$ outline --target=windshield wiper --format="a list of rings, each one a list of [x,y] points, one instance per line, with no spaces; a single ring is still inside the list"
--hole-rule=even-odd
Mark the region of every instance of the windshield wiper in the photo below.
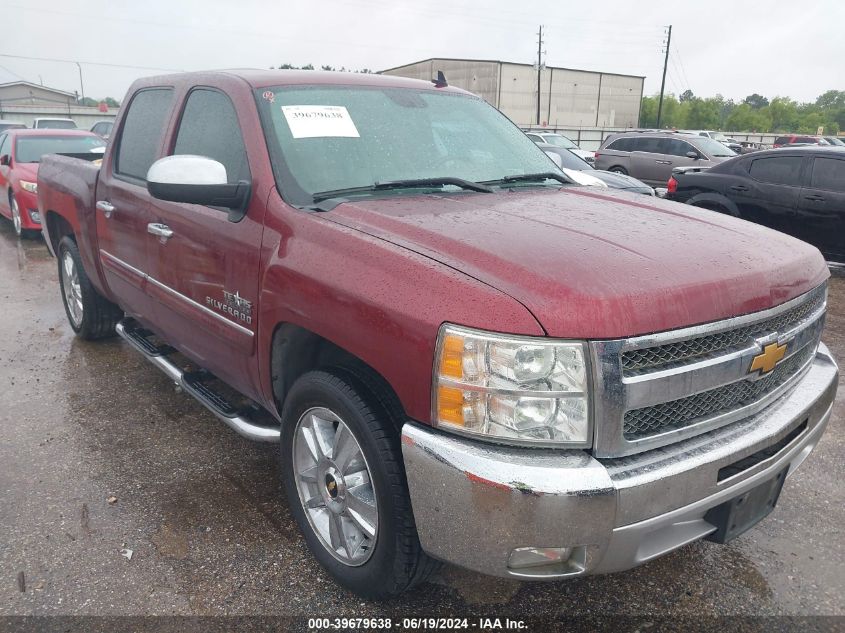
[[[355,187],[318,192],[312,195],[314,203],[329,199],[362,193],[408,188],[424,188],[439,187],[450,185],[464,189],[479,192],[490,193],[494,192],[489,186],[479,183],[455,177],[437,177],[435,178],[410,179],[382,182],[367,186]]]
[[[553,172],[543,172],[537,173],[505,176],[498,180],[486,181],[482,184],[489,185],[506,183],[527,182],[541,182],[547,180],[554,180],[567,185],[574,183],[563,174]]]

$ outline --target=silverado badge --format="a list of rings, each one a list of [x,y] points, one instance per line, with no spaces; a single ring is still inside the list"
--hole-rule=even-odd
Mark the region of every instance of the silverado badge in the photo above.
[[[234,293],[223,290],[223,301],[206,296],[206,303],[211,307],[229,314],[236,319],[248,324],[252,324],[252,302],[241,297],[238,292]]]
[[[749,373],[759,371],[763,374],[771,372],[780,361],[785,357],[787,350],[787,344],[779,345],[777,341],[765,346],[763,352],[753,358],[749,371]]]

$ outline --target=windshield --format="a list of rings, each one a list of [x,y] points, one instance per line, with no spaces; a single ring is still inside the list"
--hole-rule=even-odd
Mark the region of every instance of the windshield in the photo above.
[[[562,148],[568,149],[579,148],[576,144],[565,136],[557,134],[545,134],[541,136],[545,142]]]
[[[310,205],[316,193],[408,180],[450,178],[473,182],[501,180],[505,176],[558,171],[549,158],[518,128],[494,108],[478,98],[459,94],[426,90],[337,86],[296,86],[257,90],[256,94],[275,173],[286,199],[292,204]]]
[[[696,142],[700,150],[701,150],[710,157],[726,157],[735,156],[736,153],[719,141],[706,137],[697,137]]]
[[[70,120],[62,120],[58,119],[54,120],[46,119],[38,121],[37,128],[42,129],[76,129],[76,125],[74,121]]]
[[[93,153],[103,153],[106,144],[100,137],[93,136],[42,136],[22,137],[17,139],[16,146],[15,161],[22,163],[38,163],[43,155],[58,153],[78,154]]]

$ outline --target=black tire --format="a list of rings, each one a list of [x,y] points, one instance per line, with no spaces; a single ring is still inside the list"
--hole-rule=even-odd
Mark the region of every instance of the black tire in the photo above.
[[[628,171],[623,167],[619,166],[613,166],[615,167],[611,167],[608,171],[624,175],[628,175]]]
[[[115,336],[115,326],[124,316],[122,310],[116,305],[105,298],[93,287],[82,264],[77,244],[71,236],[65,236],[59,243],[58,255],[59,277],[62,298],[68,320],[72,328],[78,337],[87,340],[95,340]],[[66,287],[66,282],[62,270],[65,257],[70,257],[76,269],[78,278],[82,312],[81,319],[75,319],[72,314],[72,310],[69,304],[68,293],[72,291]]]
[[[375,381],[362,381],[344,368],[328,371],[312,371],[299,378],[292,387],[285,401],[282,416],[281,456],[283,485],[291,511],[304,535],[310,551],[338,583],[360,596],[369,599],[382,599],[399,594],[420,583],[439,567],[439,563],[427,556],[421,548],[414,521],[402,458],[398,420],[388,404],[391,400],[389,394],[372,392],[381,388]],[[295,428],[302,414],[313,407],[324,407],[338,415],[357,439],[368,465],[378,506],[378,534],[375,546],[368,560],[359,566],[350,566],[336,559],[328,550],[312,527],[305,513],[296,484],[293,454]]]

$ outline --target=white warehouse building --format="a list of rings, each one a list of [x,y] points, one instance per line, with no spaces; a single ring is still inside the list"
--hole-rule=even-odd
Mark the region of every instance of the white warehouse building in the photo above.
[[[435,78],[439,70],[443,72],[449,84],[472,92],[500,110],[521,127],[544,126],[555,128],[621,128],[638,126],[640,105],[642,97],[644,77],[545,66],[540,72],[540,121],[537,120],[537,99],[538,75],[535,65],[499,61],[439,58],[434,58],[380,71],[384,74],[427,80]]]

